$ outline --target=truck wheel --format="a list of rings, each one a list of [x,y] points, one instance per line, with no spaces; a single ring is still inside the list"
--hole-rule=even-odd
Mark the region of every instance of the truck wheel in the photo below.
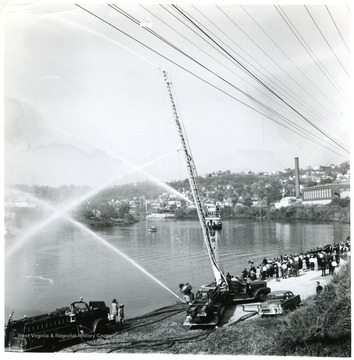
[[[94,333],[97,334],[105,332],[107,328],[108,324],[107,319],[105,318],[99,318],[101,319],[96,319],[93,324],[92,328]]]
[[[50,352],[55,352],[58,346],[58,344],[57,339],[54,338],[49,340],[46,347],[47,347]]]
[[[263,302],[266,300],[266,296],[267,294],[263,292],[260,292],[258,295],[258,301]]]

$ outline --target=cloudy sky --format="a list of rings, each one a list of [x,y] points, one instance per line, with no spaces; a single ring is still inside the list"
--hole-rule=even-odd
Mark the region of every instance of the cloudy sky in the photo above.
[[[291,5],[284,3],[280,6],[235,4],[206,5],[158,5],[143,3],[139,5],[75,4],[50,5],[48,1],[8,1],[3,5],[4,39],[5,182],[57,186],[68,184],[99,186],[116,179],[124,182],[144,179],[147,173],[163,181],[186,179],[180,144],[162,71],[167,70],[173,85],[174,95],[199,174],[221,170],[242,171],[275,171],[294,167],[294,158],[299,156],[301,168],[329,163],[338,164],[349,159],[349,24],[349,6],[345,4]]]

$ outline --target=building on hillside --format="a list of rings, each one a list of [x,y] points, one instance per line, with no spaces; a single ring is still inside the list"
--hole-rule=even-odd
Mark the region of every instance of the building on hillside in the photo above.
[[[341,183],[334,183],[305,188],[303,188],[302,193],[302,204],[326,204],[330,203],[333,199],[338,198],[343,198],[350,197],[350,182],[343,182]]]
[[[278,209],[283,207],[287,207],[296,203],[297,201],[296,197],[294,196],[292,197],[285,197],[280,200],[280,202],[274,204],[275,208],[277,208]]]

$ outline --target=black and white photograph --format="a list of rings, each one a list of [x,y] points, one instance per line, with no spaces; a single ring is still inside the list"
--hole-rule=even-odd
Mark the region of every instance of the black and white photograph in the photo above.
[[[4,340],[3,355],[10,358],[22,353],[77,357],[117,355],[123,357],[250,356],[260,358],[267,356],[351,358],[351,336],[350,143],[353,85],[350,78],[353,8],[350,1],[275,2],[223,1],[135,2],[4,0],[0,4],[3,136],[3,298]]]

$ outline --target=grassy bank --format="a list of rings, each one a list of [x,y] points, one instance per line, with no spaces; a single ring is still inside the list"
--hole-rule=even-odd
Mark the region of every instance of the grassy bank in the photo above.
[[[208,338],[211,344],[200,350],[215,354],[279,355],[304,356],[316,356],[347,357],[351,356],[351,311],[350,288],[350,267],[346,266],[339,274],[334,276],[332,281],[325,287],[323,293],[319,296],[306,300],[301,308],[285,317],[270,319],[265,318],[252,320],[239,324],[234,328],[221,328]],[[190,352],[196,352],[191,347]]]
[[[257,355],[320,356],[341,357],[351,357],[351,313],[350,290],[350,265],[341,268],[341,270],[324,289],[321,295],[305,300],[302,307],[294,312],[278,318],[252,318],[248,320],[231,326],[206,330],[190,330],[182,324],[185,317],[185,305],[179,304],[156,311],[141,317],[128,320],[123,331],[102,337],[91,343],[84,343],[68,348],[64,352],[91,352],[152,353],[192,354]]]

